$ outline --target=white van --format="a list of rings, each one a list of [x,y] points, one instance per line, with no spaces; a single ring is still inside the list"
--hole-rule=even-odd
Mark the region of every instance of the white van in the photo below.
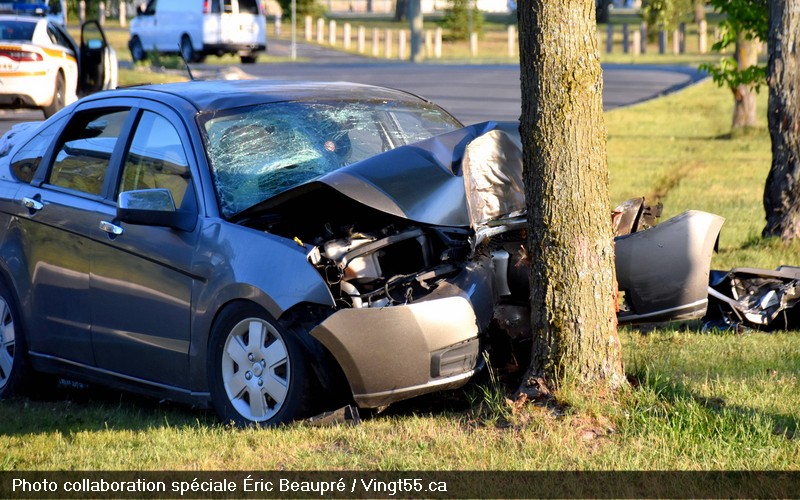
[[[265,17],[257,0],[151,0],[145,5],[140,5],[137,16],[130,22],[130,37],[128,45],[134,61],[144,60],[147,52],[152,50],[163,53],[180,53],[187,61],[200,62],[208,55],[239,54],[243,63],[254,63],[259,52],[265,52],[267,48]]]

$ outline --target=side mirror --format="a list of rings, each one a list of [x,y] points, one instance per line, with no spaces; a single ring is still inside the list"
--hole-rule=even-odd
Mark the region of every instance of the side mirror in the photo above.
[[[117,218],[122,222],[138,225],[169,227],[185,231],[190,231],[194,228],[196,221],[196,213],[177,210],[171,192],[167,189],[143,189],[123,192],[119,194],[117,206]]]

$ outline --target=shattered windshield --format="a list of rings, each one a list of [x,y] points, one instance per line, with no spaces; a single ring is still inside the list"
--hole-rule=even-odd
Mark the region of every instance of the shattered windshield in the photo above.
[[[212,115],[204,121],[208,154],[218,197],[223,215],[229,217],[288,189],[345,166],[406,144],[410,144],[461,127],[457,121],[438,107],[420,102],[357,101],[315,102],[298,101],[274,103],[234,109]]]

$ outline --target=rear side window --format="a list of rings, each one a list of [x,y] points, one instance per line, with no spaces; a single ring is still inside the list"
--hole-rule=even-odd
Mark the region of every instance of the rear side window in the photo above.
[[[28,41],[32,40],[33,34],[36,26],[36,22],[32,22],[12,20],[4,20],[0,22],[0,40],[19,41]]]
[[[49,183],[53,185],[93,195],[100,195],[112,154],[130,111],[126,109],[120,110],[82,113],[78,115],[68,124],[60,141],[60,146],[56,154],[50,174]]]
[[[53,43],[60,46],[64,47],[71,48],[71,44],[67,41],[63,33],[59,32],[54,26],[49,25],[47,28],[47,32],[48,36]]]
[[[43,157],[55,134],[57,133],[67,116],[63,116],[47,126],[42,130],[17,152],[12,159],[11,166],[11,172],[20,182],[30,183]]]

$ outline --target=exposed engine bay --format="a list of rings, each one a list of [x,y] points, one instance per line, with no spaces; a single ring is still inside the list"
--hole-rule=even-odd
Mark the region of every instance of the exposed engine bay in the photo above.
[[[468,228],[438,226],[418,223],[383,213],[354,201],[325,186],[318,186],[312,193],[281,204],[265,216],[244,223],[253,227],[286,237],[307,248],[309,261],[318,271],[330,288],[338,308],[378,308],[411,303],[431,293],[441,281],[462,271],[469,261],[490,259],[489,240],[475,247],[475,232]],[[337,210],[324,213],[311,207],[311,198],[315,208],[322,200],[326,205],[337,206]],[[518,248],[523,244],[520,239],[513,244]],[[517,230],[517,238],[524,234]]]

